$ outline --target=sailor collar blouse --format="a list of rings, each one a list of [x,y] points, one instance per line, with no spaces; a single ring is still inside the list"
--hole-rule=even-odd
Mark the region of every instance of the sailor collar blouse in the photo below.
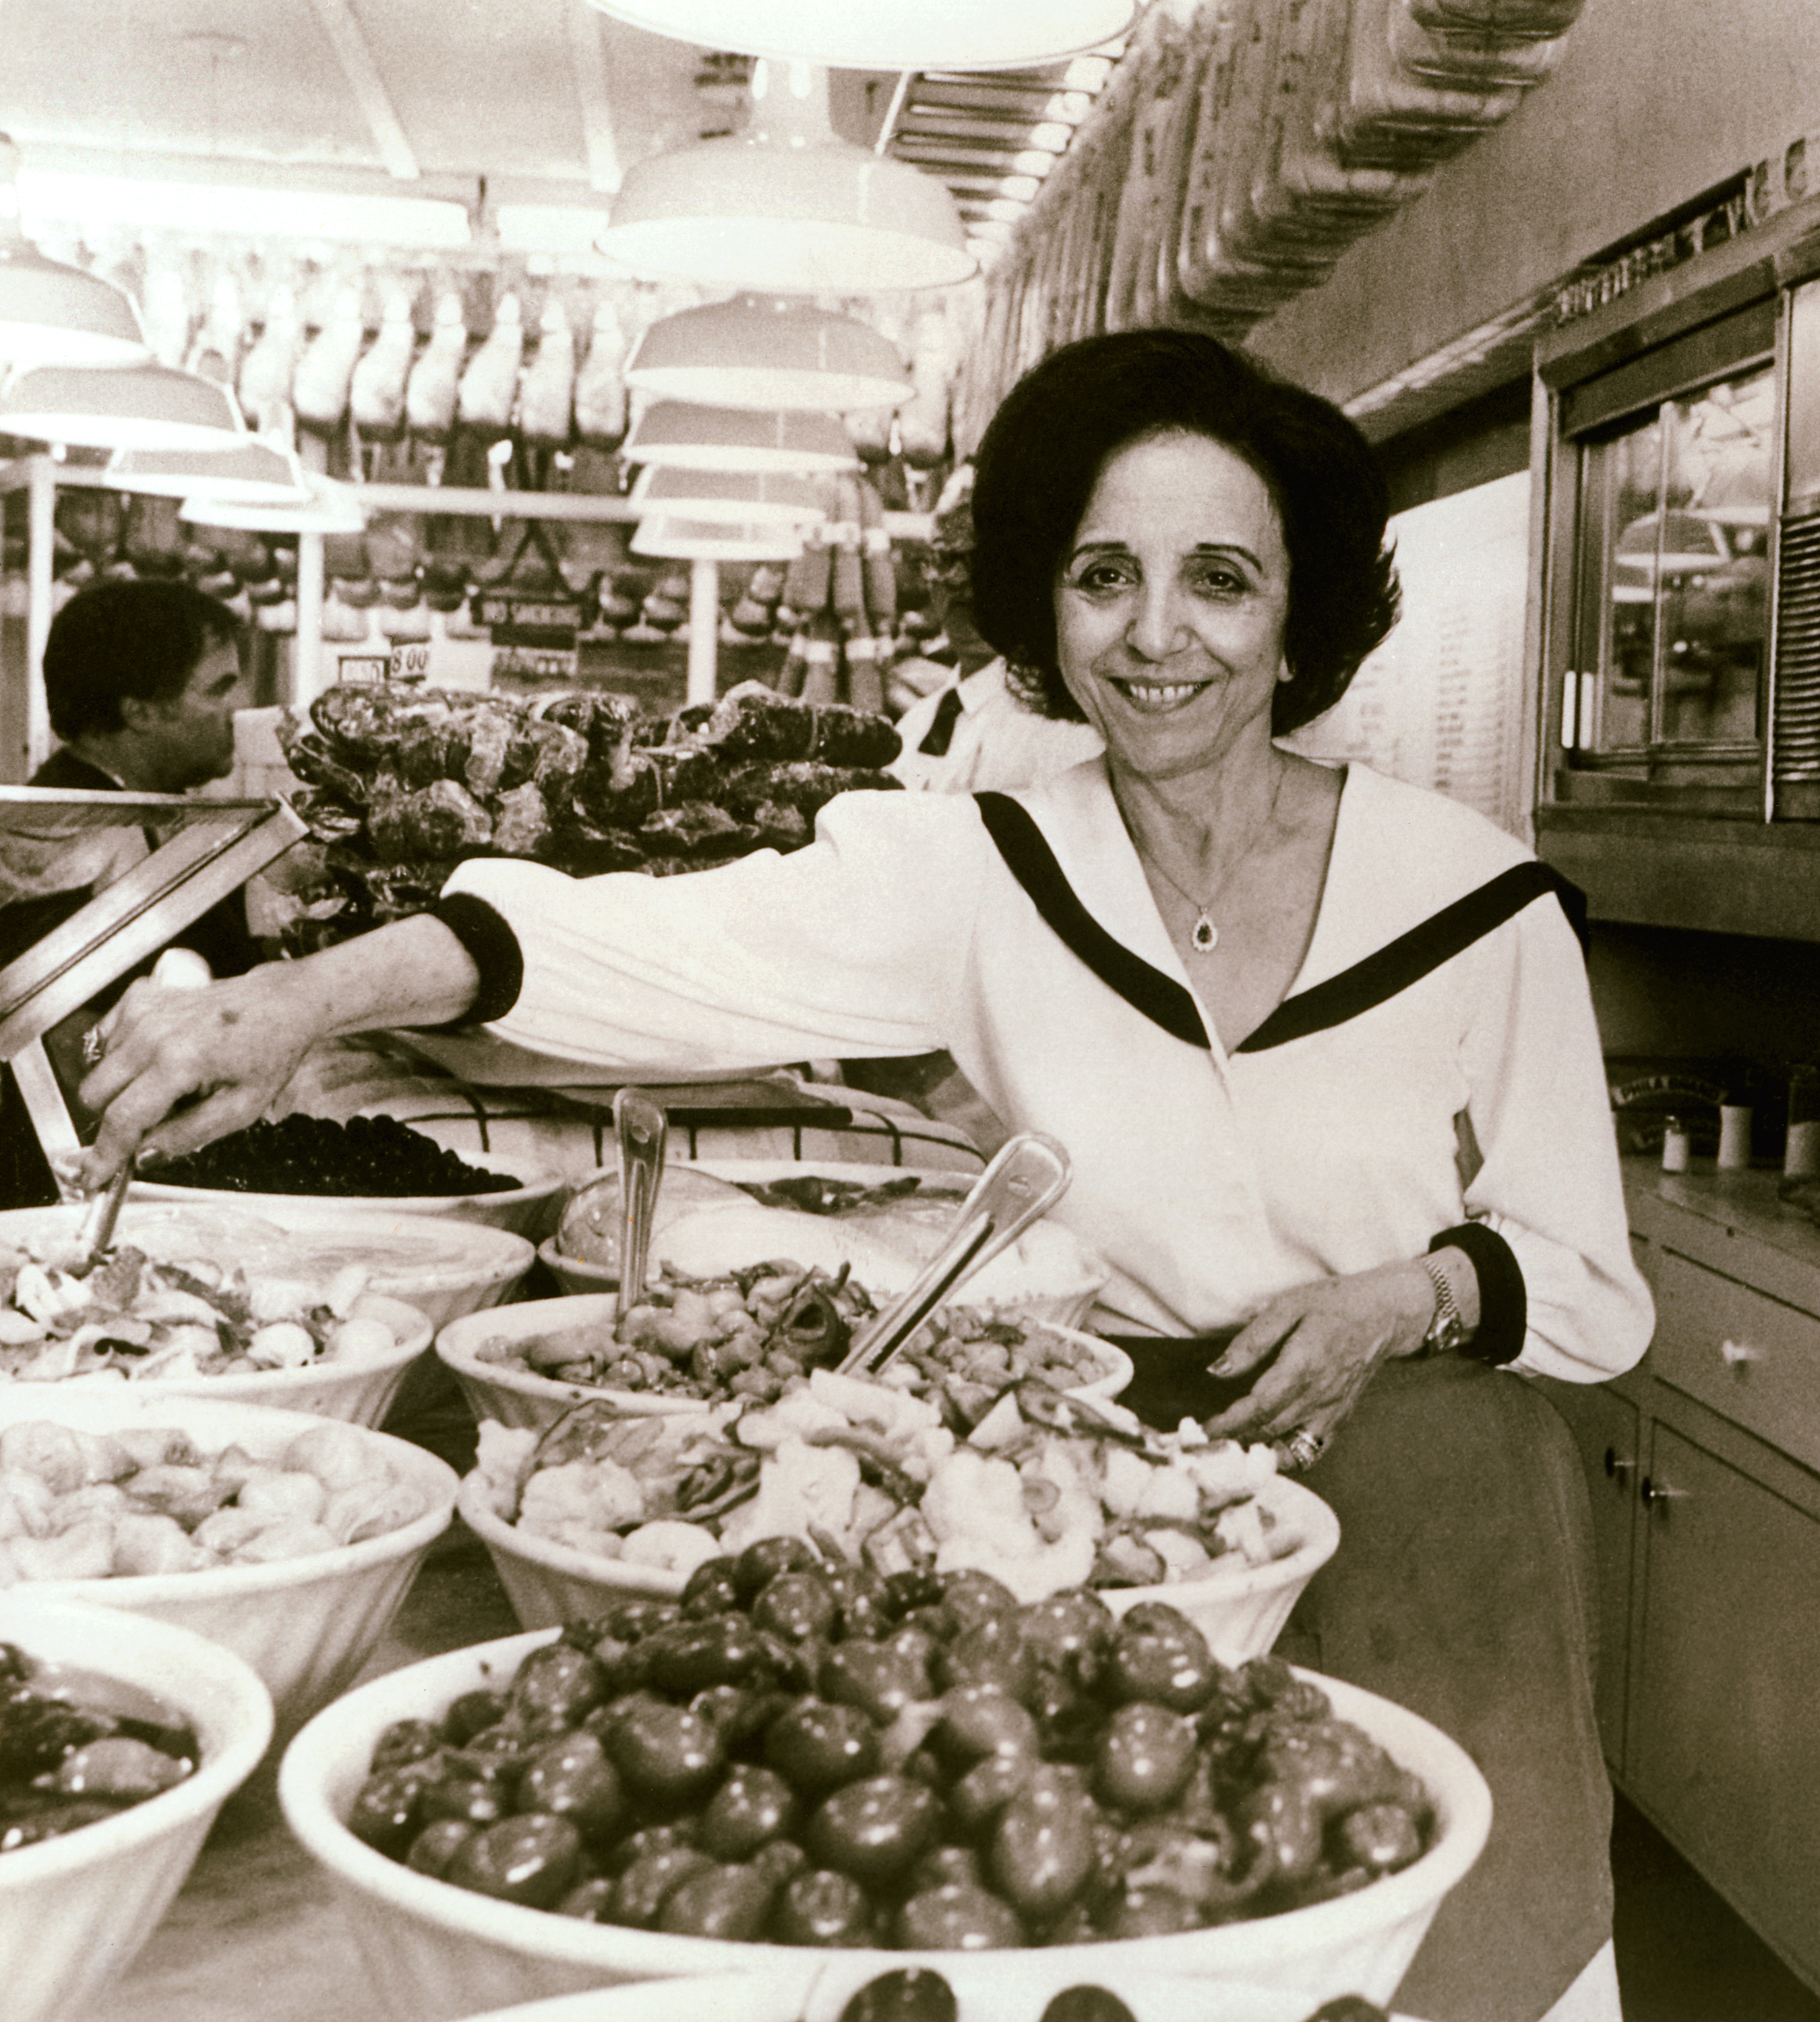
[[[827,806],[811,846],[785,858],[766,852],[711,872],[660,880],[623,874],[583,880],[507,858],[465,861],[444,889],[484,901],[510,927],[524,965],[517,1002],[490,1028],[525,1048],[648,1077],[825,1057],[883,1057],[945,1047],[1005,1124],[1059,1137],[1073,1159],[1073,1184],[1054,1214],[1112,1265],[1098,1320],[1109,1329],[1183,1334],[1230,1326],[1294,1284],[1420,1254],[1438,1230],[1480,1218],[1510,1243],[1526,1284],[1528,1332],[1516,1367],[1584,1381],[1621,1372],[1641,1356],[1651,1327],[1649,1296],[1632,1261],[1602,1058],[1580,949],[1558,903],[1542,898],[1390,998],[1324,1030],[1252,1053],[1172,1037],[1113,991],[1041,920],[967,797],[858,792]],[[1292,997],[1342,972],[1528,855],[1472,810],[1352,765],[1347,771],[1319,914]],[[1192,993],[1097,759],[1019,795],[1087,911],[1136,956]]]

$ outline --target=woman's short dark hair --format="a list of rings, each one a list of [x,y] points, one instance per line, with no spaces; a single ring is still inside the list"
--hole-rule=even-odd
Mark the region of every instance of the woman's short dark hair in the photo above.
[[[1091,337],[1057,350],[1019,380],[997,411],[975,454],[972,603],[978,630],[1007,659],[1022,699],[1047,716],[1082,720],[1058,668],[1054,596],[1064,559],[1107,460],[1136,440],[1174,430],[1207,436],[1244,459],[1266,483],[1279,513],[1291,569],[1284,653],[1291,677],[1276,688],[1271,730],[1279,735],[1312,721],[1339,701],[1360,663],[1394,624],[1399,597],[1392,558],[1385,542],[1388,493],[1369,445],[1348,418],[1325,399],[1271,375],[1212,336],[1159,328]]]
[[[238,643],[243,628],[225,605],[179,578],[102,580],[78,591],[52,619],[43,655],[43,675],[47,711],[53,730],[67,743],[86,735],[107,735],[125,728],[121,705],[127,699],[166,703],[181,693],[203,657],[215,645]]]

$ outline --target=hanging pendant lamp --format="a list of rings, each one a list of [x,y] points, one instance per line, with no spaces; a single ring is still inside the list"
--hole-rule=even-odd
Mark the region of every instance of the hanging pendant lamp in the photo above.
[[[964,226],[946,186],[911,165],[838,138],[828,119],[827,71],[799,63],[755,72],[751,122],[745,132],[664,151],[637,162],[627,171],[598,247],[638,272],[681,277],[710,287],[760,289],[787,294],[896,292],[959,283],[978,271]]]
[[[247,504],[220,501],[210,496],[195,496],[185,500],[178,509],[180,520],[201,526],[277,534],[360,534],[365,530],[365,516],[351,487],[313,475],[307,479],[308,496],[305,503],[288,506]]]
[[[0,133],[0,369],[49,363],[96,367],[130,366],[151,356],[134,305],[122,291],[95,275],[45,257],[26,239],[19,223],[16,194],[17,149],[9,137]]]
[[[727,407],[844,412],[901,404],[914,390],[905,361],[888,340],[856,319],[832,314],[801,303],[747,295],[678,312],[649,326],[628,360],[623,374],[627,386],[658,397]]]
[[[799,531],[786,527],[738,523],[715,523],[655,514],[639,523],[629,546],[632,553],[649,557],[696,560],[791,560],[801,553],[803,543]]]
[[[1099,46],[1127,31],[1138,13],[1135,0],[591,0],[598,10],[639,27],[707,48],[868,71],[967,71],[1021,68],[1057,60]]]
[[[829,473],[860,469],[861,460],[844,425],[832,413],[733,409],[663,399],[648,403],[622,447],[620,454],[628,463],[676,469]]]
[[[111,457],[104,473],[109,484],[130,492],[235,504],[298,506],[312,501],[309,480],[295,455],[251,436],[221,451],[119,450]]]
[[[823,524],[829,515],[814,486],[802,477],[789,475],[722,471],[687,471],[669,468],[649,468],[634,484],[630,502],[642,513],[717,524],[739,524],[803,528]]]
[[[112,368],[45,364],[17,371],[0,389],[0,435],[13,435],[58,444],[109,449],[203,450],[229,447],[247,439],[239,413],[229,390],[199,375],[155,363]]]

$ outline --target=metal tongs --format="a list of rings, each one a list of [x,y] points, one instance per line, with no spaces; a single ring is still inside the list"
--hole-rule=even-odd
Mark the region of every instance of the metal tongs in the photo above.
[[[1072,1168],[1066,1151],[1056,1140],[1040,1133],[1024,1133],[1011,1138],[995,1156],[963,1203],[947,1242],[900,1298],[858,1332],[839,1370],[841,1374],[875,1374],[890,1363],[937,1306],[967,1278],[1007,1247],[1062,1197],[1071,1181]]]
[[[667,1115],[662,1106],[644,1089],[627,1086],[617,1091],[612,1105],[617,1134],[622,1211],[616,1323],[621,1325],[642,1296],[645,1284],[649,1245],[657,1195],[663,1173],[667,1133]]]

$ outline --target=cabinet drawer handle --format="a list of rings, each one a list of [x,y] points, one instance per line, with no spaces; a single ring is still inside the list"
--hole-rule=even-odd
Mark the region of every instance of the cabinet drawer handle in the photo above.
[[[1760,1351],[1744,1343],[1726,1339],[1720,1344],[1720,1352],[1723,1360],[1728,1369],[1735,1369],[1761,1359]]]
[[[1639,1500],[1646,1509],[1657,1502],[1687,1498],[1690,1491],[1655,1483],[1650,1476],[1644,1476],[1639,1487]]]
[[[1634,1470],[1636,1465],[1635,1459],[1620,1458],[1614,1447],[1608,1446],[1603,1454],[1603,1469],[1607,1479],[1614,1479]]]

